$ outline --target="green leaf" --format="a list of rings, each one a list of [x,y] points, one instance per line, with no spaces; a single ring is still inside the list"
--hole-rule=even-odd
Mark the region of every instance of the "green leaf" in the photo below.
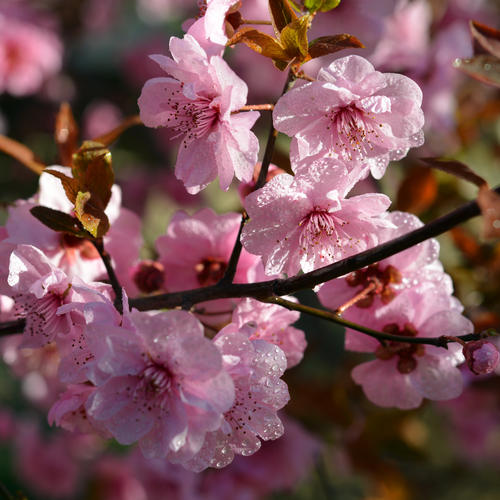
[[[312,59],[336,52],[348,48],[364,48],[364,45],[354,36],[347,34],[336,34],[338,35],[320,37],[312,41],[309,45],[309,54]]]
[[[86,230],[92,234],[96,239],[104,236],[109,229],[109,221],[99,200],[89,192],[83,192],[79,191],[77,197],[75,204],[75,213],[78,219]]]
[[[310,24],[311,17],[307,14],[292,22],[283,28],[280,35],[280,42],[290,59],[296,58],[302,60],[306,58],[308,53],[308,46],[307,31]]]
[[[79,237],[85,237],[86,235],[81,226],[78,219],[66,213],[43,206],[36,206],[29,210],[33,216],[46,226],[55,231],[67,233]]]
[[[297,15],[292,8],[288,0],[269,0],[269,8],[272,22],[276,37],[279,37],[280,33],[286,26],[292,22],[297,19]]]
[[[304,0],[304,6],[309,12],[313,13],[319,11],[323,12],[327,12],[335,8],[339,5],[341,0]]]

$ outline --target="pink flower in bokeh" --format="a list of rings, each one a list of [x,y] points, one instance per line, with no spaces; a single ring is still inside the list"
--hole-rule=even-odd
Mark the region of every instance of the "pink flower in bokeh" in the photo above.
[[[234,311],[232,321],[241,328],[247,323],[255,327],[250,337],[250,340],[261,339],[276,345],[282,349],[286,356],[287,360],[287,368],[291,368],[300,362],[307,344],[304,332],[290,325],[299,319],[300,313],[296,311],[290,311],[282,307],[275,304],[268,304],[249,298],[244,298]],[[289,300],[297,300],[292,297],[285,297]]]
[[[17,456],[16,460],[17,464],[16,471],[30,490],[43,497],[56,498],[72,498],[76,496],[79,478],[80,466],[71,452],[71,441],[72,437],[68,434],[59,434],[46,439],[42,438],[38,429],[34,424],[23,423],[18,428],[16,439]]]
[[[138,441],[145,456],[149,458],[166,458],[182,462],[189,459],[200,450],[207,432],[217,430],[222,423],[223,414],[234,402],[234,386],[230,376],[223,369],[222,358],[217,349],[203,334],[203,327],[193,315],[184,311],[174,310],[152,314],[133,311],[130,315],[131,324],[124,327],[101,323],[101,335],[89,335],[88,341],[97,361],[89,368],[89,377],[98,389],[91,394],[86,404],[87,413],[101,424],[122,444],[131,444]]]
[[[10,16],[8,10],[2,12],[0,9],[0,94],[5,91],[17,96],[22,96],[35,93],[39,90],[45,80],[59,71],[62,64],[63,47],[57,35],[44,27]]]
[[[359,337],[355,344],[355,350],[375,353],[377,359],[356,366],[351,373],[355,382],[361,385],[368,399],[379,406],[406,409],[418,407],[424,398],[435,400],[445,400],[455,398],[462,392],[463,384],[461,372],[456,366],[464,361],[458,344],[449,344],[447,349],[431,345],[417,344],[391,340],[382,345],[375,339],[359,332],[355,334],[350,330],[347,335],[355,335]],[[431,286],[405,290],[386,306],[381,314],[367,323],[359,322],[373,329],[396,335],[407,337],[423,337],[456,336],[471,333],[473,329],[473,324],[458,311],[449,308],[449,297]]]
[[[222,468],[230,464],[236,454],[247,456],[253,454],[261,447],[261,440],[273,440],[279,438],[284,432],[283,425],[276,413],[290,400],[286,383],[280,379],[286,368],[286,357],[280,348],[264,340],[250,340],[253,328],[246,326],[239,328],[236,324],[232,323],[222,329],[212,341],[221,352],[225,371],[231,376],[235,386],[235,399],[231,408],[224,413],[224,421],[219,430],[207,434],[203,446],[195,457],[183,465],[191,470],[200,471],[208,467]]]
[[[297,85],[278,100],[273,112],[274,125],[278,130],[292,137],[291,151],[292,159],[296,163],[316,155],[337,157],[344,161],[365,164],[375,178],[382,178],[389,161],[403,158],[411,147],[420,146],[423,142],[424,117],[421,109],[422,93],[416,82],[402,75],[375,71],[371,63],[359,56],[349,56],[337,60],[319,71],[316,81]]]
[[[176,176],[183,181],[188,191],[193,194],[199,192],[218,176],[221,188],[227,190],[234,176],[246,182],[251,179],[259,148],[257,137],[250,131],[259,115],[258,111],[232,114],[246,104],[247,86],[230,68],[220,56],[209,57],[193,36],[186,34],[183,40],[172,36],[169,46],[173,59],[160,55],[150,56],[170,77],[152,79],[146,82],[138,102],[142,121],[149,127],[165,126],[173,129],[182,140],[176,161]]]
[[[383,228],[392,226],[391,222],[381,216],[390,204],[389,198],[381,194],[368,194],[345,198],[352,185],[343,164],[339,163],[335,166],[317,163],[293,177],[289,173],[276,176],[262,188],[247,196],[244,205],[250,219],[244,226],[241,239],[244,246],[250,253],[261,255],[265,263],[266,274],[277,274],[282,271],[294,276],[300,269],[307,272],[360,252],[377,244],[379,231]]]

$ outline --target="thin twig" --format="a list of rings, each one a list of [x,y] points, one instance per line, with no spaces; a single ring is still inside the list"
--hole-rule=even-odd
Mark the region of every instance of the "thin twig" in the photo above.
[[[23,332],[26,324],[26,319],[21,319],[0,323],[0,336],[5,336],[14,334],[18,334]]]
[[[290,301],[279,297],[272,297],[261,301],[279,305],[287,309],[297,311],[327,320],[343,326],[363,333],[380,341],[388,341],[401,342],[413,344],[424,344],[437,346],[446,348],[447,344],[453,342],[457,342],[461,343],[473,340],[478,340],[482,338],[482,334],[470,334],[453,337],[448,336],[430,337],[417,337],[394,335],[374,330],[347,320],[332,311],[324,309],[319,309]]]
[[[246,19],[242,18],[240,21],[240,24],[244,24],[261,25],[272,25],[272,22],[267,20],[256,20]]]
[[[258,299],[291,294],[300,290],[313,288],[317,285],[370,265],[405,250],[422,242],[443,233],[456,226],[480,214],[480,210],[476,201],[472,201],[445,215],[413,231],[358,254],[305,274],[285,279],[278,279],[254,283],[215,285],[197,289],[138,298],[130,300],[131,306],[143,311],[178,307],[185,303],[193,305],[203,301],[227,298],[253,297]],[[500,192],[500,187],[494,191]]]
[[[235,114],[246,111],[272,111],[274,108],[274,104],[258,104],[256,105],[247,105],[243,106],[237,110],[231,112],[231,114]]]
[[[112,287],[115,294],[115,299],[114,304],[116,309],[122,314],[123,312],[122,303],[123,295],[122,288],[117,277],[112,264],[110,255],[104,248],[102,239],[91,239],[91,241],[97,250],[104,264]]]

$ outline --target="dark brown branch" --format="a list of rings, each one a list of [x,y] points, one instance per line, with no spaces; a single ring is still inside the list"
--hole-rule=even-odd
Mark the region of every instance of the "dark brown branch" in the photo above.
[[[109,254],[104,248],[103,244],[102,239],[91,239],[91,241],[97,250],[104,264],[112,287],[115,294],[115,299],[114,304],[116,309],[122,314],[123,310],[122,305],[123,295],[122,288],[117,277],[111,262],[111,258]]]
[[[476,202],[472,201],[414,231],[353,256],[305,274],[286,279],[279,279],[256,283],[244,284],[230,284],[218,285],[192,290],[132,299],[130,305],[140,310],[151,310],[198,304],[204,301],[225,298],[251,297],[262,299],[290,294],[303,289],[311,289],[317,285],[352,272],[396,254],[428,239],[443,233],[456,226],[480,214],[479,208]],[[496,192],[500,192],[500,188],[496,188]]]
[[[26,324],[25,319],[16,320],[0,323],[0,336],[12,335],[13,334],[18,334],[23,332]]]

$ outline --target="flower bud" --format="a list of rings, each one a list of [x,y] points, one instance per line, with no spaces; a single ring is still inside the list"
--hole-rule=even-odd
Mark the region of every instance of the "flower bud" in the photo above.
[[[500,353],[494,344],[485,340],[480,340],[469,342],[463,347],[463,353],[465,357],[467,365],[472,372],[477,375],[490,373],[494,371],[500,362]]]

